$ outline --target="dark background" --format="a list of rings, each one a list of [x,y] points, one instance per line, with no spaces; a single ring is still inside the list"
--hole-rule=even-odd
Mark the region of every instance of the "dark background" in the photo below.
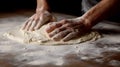
[[[57,12],[65,13],[79,16],[81,15],[81,0],[74,0],[76,1],[72,0],[48,0],[50,6],[52,11]],[[36,0],[4,0],[0,1],[0,12],[12,12],[18,10],[35,10],[36,8]]]

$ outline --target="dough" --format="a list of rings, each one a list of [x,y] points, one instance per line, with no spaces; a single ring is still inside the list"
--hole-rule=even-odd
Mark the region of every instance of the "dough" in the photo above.
[[[91,40],[95,40],[101,37],[99,33],[94,31],[92,31],[78,38],[73,39],[66,42],[60,41],[54,41],[49,38],[46,34],[45,30],[47,26],[47,25],[48,24],[44,25],[38,30],[32,32],[20,30],[20,28],[21,26],[14,28],[14,30],[9,31],[4,34],[4,36],[5,36],[10,39],[21,43],[33,44],[46,45],[65,45],[76,44],[87,41]]]

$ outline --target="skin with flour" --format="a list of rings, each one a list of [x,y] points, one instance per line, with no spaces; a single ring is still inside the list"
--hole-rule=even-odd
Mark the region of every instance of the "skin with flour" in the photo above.
[[[48,30],[46,30],[50,38],[56,41],[61,41],[59,40],[67,41],[79,35],[81,35],[88,32],[88,30],[89,32],[91,28],[100,21],[102,21],[104,19],[109,17],[109,15],[116,12],[117,8],[116,8],[119,4],[119,0],[101,0],[101,1],[85,13],[83,16],[79,17],[78,16],[77,21],[74,21],[76,18],[70,19],[71,20],[67,19],[64,19],[60,21],[58,21],[55,25],[54,23],[50,23],[50,26],[46,29]],[[28,20],[23,27],[23,30],[27,30],[30,31],[35,30],[40,28],[41,24],[43,25],[45,23],[38,22],[41,20],[38,18],[37,19],[36,21],[36,17],[40,17],[41,17],[41,14],[45,11],[51,12],[50,11],[50,9],[48,5],[47,0],[37,0],[37,3],[36,16],[32,17],[32,20]],[[33,21],[34,19],[34,23]]]

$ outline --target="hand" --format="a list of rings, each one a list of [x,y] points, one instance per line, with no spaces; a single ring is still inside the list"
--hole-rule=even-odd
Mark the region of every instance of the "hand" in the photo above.
[[[67,41],[73,38],[77,37],[86,33],[87,32],[91,29],[91,27],[85,23],[85,21],[81,18],[78,18],[74,19],[68,19],[62,20],[58,22],[49,23],[49,26],[46,30],[47,34],[48,32],[49,37],[56,41],[61,41],[59,40],[66,41]]]
[[[37,30],[38,29],[44,24],[50,22],[55,21],[55,17],[53,17],[49,11],[42,9],[38,10],[36,12],[36,14],[35,14],[26,21],[22,28],[22,30],[31,31]]]

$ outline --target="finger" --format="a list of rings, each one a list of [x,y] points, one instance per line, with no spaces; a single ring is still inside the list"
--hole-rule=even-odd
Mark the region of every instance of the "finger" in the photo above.
[[[61,27],[63,25],[61,23],[53,22],[51,23],[49,23],[47,29],[46,27],[46,32],[49,33],[56,29],[57,28]]]
[[[49,33],[49,37],[52,37],[60,32],[66,30],[69,26],[70,28],[71,24],[66,24],[62,26],[61,27],[56,29],[53,31]]]
[[[35,28],[33,29],[37,30],[38,29],[44,24],[50,20],[50,18],[46,16],[41,16],[39,19],[39,20]]]
[[[32,26],[33,19],[29,21],[25,29],[27,31],[29,31],[31,24]]]
[[[74,32],[70,33],[65,37],[61,40],[64,41],[64,42],[69,40],[77,36],[78,34],[78,32]]]
[[[63,25],[68,23],[68,20],[62,20],[58,22],[55,22],[49,23],[49,27],[46,29],[47,33],[49,33],[56,29],[57,28],[61,27]]]
[[[28,24],[34,16],[35,15],[31,16],[26,22],[25,20],[25,23],[22,28],[22,30],[25,30]]]
[[[56,29],[53,31],[49,33],[49,37],[52,37],[62,31],[66,29],[65,27],[57,29]]]
[[[22,27],[21,29],[24,30],[28,24],[28,23],[30,20],[29,18]]]
[[[31,25],[29,29],[30,31],[34,31],[35,29],[33,28],[37,25],[38,21],[36,20],[34,20]]]
[[[46,29],[47,33],[49,33],[53,31],[55,29],[60,27],[65,24],[69,22],[68,20],[62,20],[60,21],[56,23],[57,22],[50,23],[48,28]]]
[[[41,21],[40,19],[34,28],[34,30],[35,30],[39,29],[42,25]]]
[[[59,33],[54,36],[53,37],[52,39],[56,41],[58,41],[65,37],[65,36],[71,32],[70,30],[65,30]]]
[[[38,15],[37,17],[37,13],[34,17],[33,21],[29,29],[30,31],[34,31],[36,29],[34,29],[36,26],[39,20]]]

